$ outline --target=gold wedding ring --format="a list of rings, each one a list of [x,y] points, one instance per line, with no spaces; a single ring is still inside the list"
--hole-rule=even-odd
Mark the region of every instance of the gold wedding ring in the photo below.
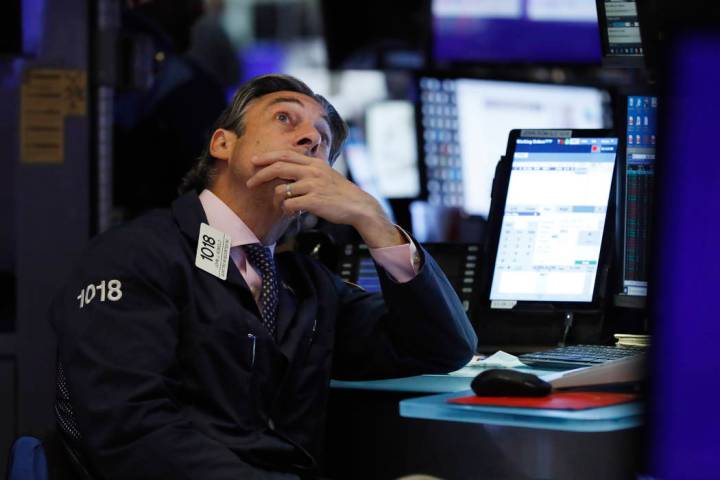
[[[288,198],[292,198],[293,196],[292,188],[291,187],[291,183],[286,183],[286,197]]]

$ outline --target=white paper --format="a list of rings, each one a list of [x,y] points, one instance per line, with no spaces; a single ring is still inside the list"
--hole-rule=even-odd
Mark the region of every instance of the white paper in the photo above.
[[[227,273],[230,254],[230,237],[222,231],[215,229],[202,222],[200,229],[195,265],[199,268],[223,280],[227,279]]]
[[[507,353],[503,351],[499,351],[488,357],[478,356],[474,356],[472,360],[464,367],[459,370],[448,373],[452,376],[472,378],[476,376],[481,370],[489,368],[504,368],[527,367],[515,356]]]
[[[481,360],[471,361],[467,366],[482,367],[487,368],[491,367],[510,368],[527,366],[519,360],[517,356],[512,355],[500,350],[492,355]]]

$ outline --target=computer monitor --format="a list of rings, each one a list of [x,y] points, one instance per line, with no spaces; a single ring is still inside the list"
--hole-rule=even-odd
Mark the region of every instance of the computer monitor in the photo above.
[[[429,42],[430,0],[368,0],[361,2],[346,2],[334,0],[321,0],[320,4],[323,20],[323,29],[328,67],[333,70],[352,69],[411,69],[426,68],[427,46]]]
[[[365,134],[371,167],[376,175],[379,193],[384,197],[390,199],[406,198],[410,199],[418,197],[421,193],[418,167],[415,116],[414,106],[412,102],[404,100],[387,100],[371,104],[367,109],[365,115]]]
[[[492,182],[498,160],[505,152],[509,131],[519,128],[560,128],[593,129],[609,127],[610,121],[607,116],[609,99],[607,92],[593,87],[492,80],[431,75],[418,75],[419,101],[418,114],[421,167],[425,196],[430,204],[451,207],[461,207],[469,214],[487,218],[490,210]]]
[[[601,55],[596,6],[587,0],[502,0],[498,1],[432,0],[432,38],[431,57],[434,65],[529,63],[578,64],[600,64]]]
[[[650,240],[653,229],[653,202],[655,187],[655,161],[657,126],[658,97],[654,95],[626,95],[625,100],[625,131],[621,140],[617,195],[618,199],[617,218],[617,234],[620,258],[620,290],[615,298],[615,305],[630,307],[644,307],[647,294],[651,246]]]
[[[600,275],[607,258],[611,222],[608,217],[618,143],[618,139],[609,130],[514,130],[510,133],[505,160],[509,172],[497,185],[498,191],[492,211],[499,216],[491,223],[497,226],[488,238],[489,274],[487,302],[492,310],[527,310],[579,312],[598,310],[601,297]]]
[[[608,66],[644,67],[644,50],[641,35],[641,29],[636,0],[596,0],[603,59],[603,65]]]

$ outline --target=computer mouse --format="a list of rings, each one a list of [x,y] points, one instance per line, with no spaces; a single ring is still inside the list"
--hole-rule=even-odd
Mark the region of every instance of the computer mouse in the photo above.
[[[512,369],[490,369],[480,373],[475,377],[471,383],[471,387],[477,396],[529,396],[536,397],[548,395],[552,390],[552,385],[533,374],[527,373]]]

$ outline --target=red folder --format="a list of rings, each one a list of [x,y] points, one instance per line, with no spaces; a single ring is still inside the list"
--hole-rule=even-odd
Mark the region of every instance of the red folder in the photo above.
[[[448,402],[458,404],[484,406],[511,407],[567,410],[581,410],[602,407],[634,401],[640,398],[638,394],[606,392],[555,392],[543,397],[487,397],[471,396],[449,399]]]

